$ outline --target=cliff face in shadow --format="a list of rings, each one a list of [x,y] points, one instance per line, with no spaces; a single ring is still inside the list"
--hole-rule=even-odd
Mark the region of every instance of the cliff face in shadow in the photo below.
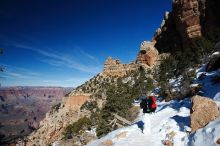
[[[160,28],[158,28],[155,34],[153,39],[157,41],[156,42],[155,47],[159,50],[160,54],[162,52],[172,52],[176,50],[183,50],[189,46],[193,39],[202,37],[208,35],[210,32],[215,30],[215,29],[220,27],[220,10],[219,12],[220,6],[220,2],[217,0],[173,0],[172,5],[172,10],[170,13],[166,12]]]

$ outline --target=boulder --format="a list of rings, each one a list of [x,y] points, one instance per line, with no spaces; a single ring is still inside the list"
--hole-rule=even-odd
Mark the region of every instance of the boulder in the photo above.
[[[215,142],[220,145],[220,138],[218,138],[219,139]]]
[[[154,41],[151,42],[147,41],[143,41],[141,44],[139,54],[138,52],[137,62],[144,65],[147,65],[147,67],[153,67],[153,66],[156,62],[158,58],[158,52],[156,48],[154,46],[156,42]]]
[[[220,52],[214,52],[216,53],[212,54],[212,56],[211,56],[209,61],[206,67],[206,71],[209,72],[214,71],[220,68]]]
[[[219,115],[219,109],[217,105],[213,100],[209,98],[196,95],[197,96],[192,97],[192,101],[191,118],[191,125],[192,131],[190,132],[195,132],[196,130],[205,126],[211,121],[215,120]]]

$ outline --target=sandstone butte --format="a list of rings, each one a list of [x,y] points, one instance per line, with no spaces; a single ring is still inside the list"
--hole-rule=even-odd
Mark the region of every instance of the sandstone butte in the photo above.
[[[154,46],[155,45],[155,41],[149,42],[150,41],[145,41],[141,43],[139,52],[138,53],[136,61],[134,61],[128,64],[122,64],[119,59],[115,59],[115,60],[110,57],[107,58],[105,62],[103,71],[100,75],[106,77],[110,76],[117,77],[122,77],[126,75],[127,75],[128,72],[134,71],[141,67],[146,70],[151,69],[157,64],[159,56],[159,54],[157,50]]]

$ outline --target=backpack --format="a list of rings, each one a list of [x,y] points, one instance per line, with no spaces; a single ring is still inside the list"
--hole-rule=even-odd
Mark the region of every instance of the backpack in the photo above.
[[[143,113],[150,113],[149,101],[146,99],[142,99],[141,104],[140,102],[140,107],[143,109]]]
[[[149,97],[151,101],[150,108],[153,109],[157,107],[156,102],[156,98],[153,96],[151,96]]]

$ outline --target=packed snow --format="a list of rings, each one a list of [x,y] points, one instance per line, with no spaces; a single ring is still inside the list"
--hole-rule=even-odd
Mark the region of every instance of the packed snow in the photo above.
[[[163,145],[163,141],[168,140],[172,140],[175,146],[185,146],[188,142],[188,136],[187,131],[191,129],[189,128],[190,118],[189,116],[190,112],[190,108],[191,104],[189,99],[186,99],[181,102],[176,101],[166,102],[162,102],[158,103],[158,108],[156,113],[144,115],[141,111],[136,122],[131,126],[119,129],[110,133],[106,136],[89,144],[89,146],[97,146],[107,140],[112,140],[115,146],[135,146],[133,145],[142,146],[146,146],[146,144],[154,146],[159,146]],[[127,132],[127,137],[119,139],[117,135],[123,132]],[[169,136],[172,132],[174,135],[171,139]]]
[[[212,82],[212,78],[216,76],[220,76],[220,70],[215,71],[211,72],[208,73],[204,71],[205,65],[203,67],[199,69],[197,75],[197,77],[198,79],[201,74],[205,74],[205,75],[204,79],[201,80],[197,79],[196,82],[202,84],[203,86],[202,91],[204,91],[204,96],[214,99],[216,95],[218,95],[219,92],[220,94],[220,84],[213,84]]]

